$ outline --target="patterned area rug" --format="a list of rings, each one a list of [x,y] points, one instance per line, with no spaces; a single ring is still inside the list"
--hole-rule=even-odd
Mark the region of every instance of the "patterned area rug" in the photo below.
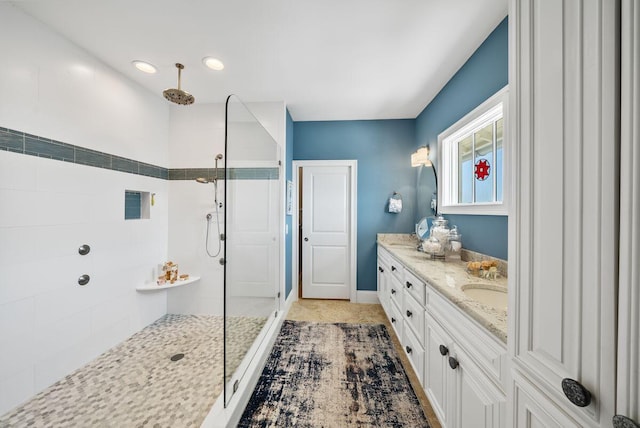
[[[293,321],[285,321],[261,376],[238,426],[242,428],[255,427],[397,427],[428,428],[429,426],[384,325],[327,324]]]

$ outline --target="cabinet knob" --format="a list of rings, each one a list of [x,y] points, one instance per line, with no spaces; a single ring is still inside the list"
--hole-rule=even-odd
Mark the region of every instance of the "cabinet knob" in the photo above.
[[[309,240],[308,237],[305,237],[304,240],[306,242],[310,241]]]
[[[562,389],[565,395],[569,400],[570,402],[579,407],[585,407],[589,405],[591,401],[591,393],[581,384],[577,381],[569,378],[562,379]]]
[[[90,279],[90,276],[86,274],[82,274],[78,279],[78,284],[82,286],[83,286],[89,283]]]
[[[407,288],[411,288],[412,287],[412,283],[411,283],[407,281],[406,282],[406,286]]]
[[[405,347],[407,353],[410,354],[412,353],[412,348],[408,346]]]
[[[395,289],[391,289],[391,294],[395,294],[396,292],[396,290]]]
[[[412,312],[408,310],[407,309],[406,314],[409,318],[410,317],[412,316]]]
[[[381,267],[378,267],[379,272],[383,273],[384,271],[385,270]]]
[[[392,265],[391,268],[392,271],[396,271],[397,270],[395,266]]]
[[[391,317],[391,322],[394,323],[396,322],[396,319],[393,317]]]
[[[440,345],[439,347],[439,351],[442,356],[446,356],[447,355],[449,351],[447,347],[443,345]]]
[[[612,420],[613,424],[613,428],[640,428],[640,426],[636,422],[625,416],[619,415],[615,415]]]
[[[87,255],[90,251],[90,246],[87,244],[82,244],[78,249],[78,253],[81,255]]]
[[[459,363],[457,359],[453,357],[450,356],[448,360],[450,368],[455,370],[456,369],[459,367]]]

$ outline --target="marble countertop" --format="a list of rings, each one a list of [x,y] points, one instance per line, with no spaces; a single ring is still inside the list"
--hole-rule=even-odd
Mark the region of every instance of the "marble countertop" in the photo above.
[[[477,284],[479,288],[498,289],[507,290],[507,279],[502,277],[492,280],[482,278],[471,275],[466,270],[467,263],[459,259],[431,260],[427,254],[417,251],[418,240],[414,236],[407,234],[377,234],[377,242],[389,252],[410,271],[418,277],[427,282],[442,295],[483,326],[505,344],[507,340],[507,311],[493,308],[470,298],[462,290],[462,285]]]

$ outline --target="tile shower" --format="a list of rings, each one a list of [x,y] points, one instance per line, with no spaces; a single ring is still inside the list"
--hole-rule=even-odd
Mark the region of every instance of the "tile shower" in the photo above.
[[[0,212],[0,234],[10,246],[3,247],[6,261],[42,272],[30,278],[20,278],[10,270],[8,278],[22,284],[19,290],[3,287],[2,318],[5,344],[18,351],[11,357],[4,355],[6,374],[30,361],[33,367],[17,371],[17,376],[10,376],[2,412],[42,391],[30,400],[0,417],[0,425],[52,424],[58,426],[100,423],[114,426],[154,419],[160,424],[186,418],[198,425],[224,389],[224,372],[230,381],[246,352],[278,305],[276,275],[270,292],[262,293],[253,303],[250,294],[228,292],[226,309],[221,286],[215,285],[224,270],[220,264],[197,255],[191,260],[180,254],[186,226],[201,234],[205,215],[201,209],[195,222],[182,211],[189,204],[189,210],[204,208],[211,210],[211,191],[193,181],[196,175],[213,176],[211,169],[195,168],[167,169],[5,128],[0,129],[0,159],[3,196],[20,210]],[[244,167],[228,168],[218,175],[222,182],[246,182],[250,185],[233,185],[238,192],[236,210],[252,198],[247,192],[262,184],[277,197],[279,173],[276,159],[251,165],[252,160],[235,159]],[[200,285],[156,293],[135,294],[135,285],[153,281],[157,262],[168,258],[163,249],[169,247],[169,255],[183,260],[182,271],[198,272],[207,263]],[[124,221],[124,197],[126,188],[146,189],[156,195],[150,219],[143,221]],[[37,217],[29,215],[41,201],[23,204],[29,195],[48,196],[43,192],[56,187],[59,205],[51,204],[44,221],[25,234]],[[89,272],[91,279],[83,289],[66,272],[60,279],[51,274],[55,265],[71,265],[79,272]],[[93,250],[83,257],[76,253],[79,243],[89,242]],[[228,265],[232,277],[247,266]],[[277,144],[271,139],[268,155],[278,155]],[[29,316],[33,313],[43,328],[38,332]],[[227,317],[227,344],[223,344],[224,313]],[[170,361],[179,349],[185,353],[180,361]],[[26,245],[15,248],[21,236]],[[142,330],[134,332],[159,317],[157,321]],[[37,254],[43,259],[34,259],[34,242]],[[175,205],[167,203],[174,195]],[[49,222],[64,223],[54,227]],[[278,254],[277,245],[270,250]],[[53,361],[42,357],[53,355]],[[223,364],[226,349],[227,365]]]

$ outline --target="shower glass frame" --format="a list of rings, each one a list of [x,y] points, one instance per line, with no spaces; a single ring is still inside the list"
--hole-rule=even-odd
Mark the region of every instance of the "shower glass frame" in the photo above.
[[[282,198],[281,150],[279,145],[254,115],[236,95],[228,95],[225,105],[224,203],[224,230],[225,238],[223,251],[224,267],[224,378],[223,400],[225,408],[235,393],[269,328],[276,319],[280,304],[279,292],[282,279],[280,222],[283,207]]]

